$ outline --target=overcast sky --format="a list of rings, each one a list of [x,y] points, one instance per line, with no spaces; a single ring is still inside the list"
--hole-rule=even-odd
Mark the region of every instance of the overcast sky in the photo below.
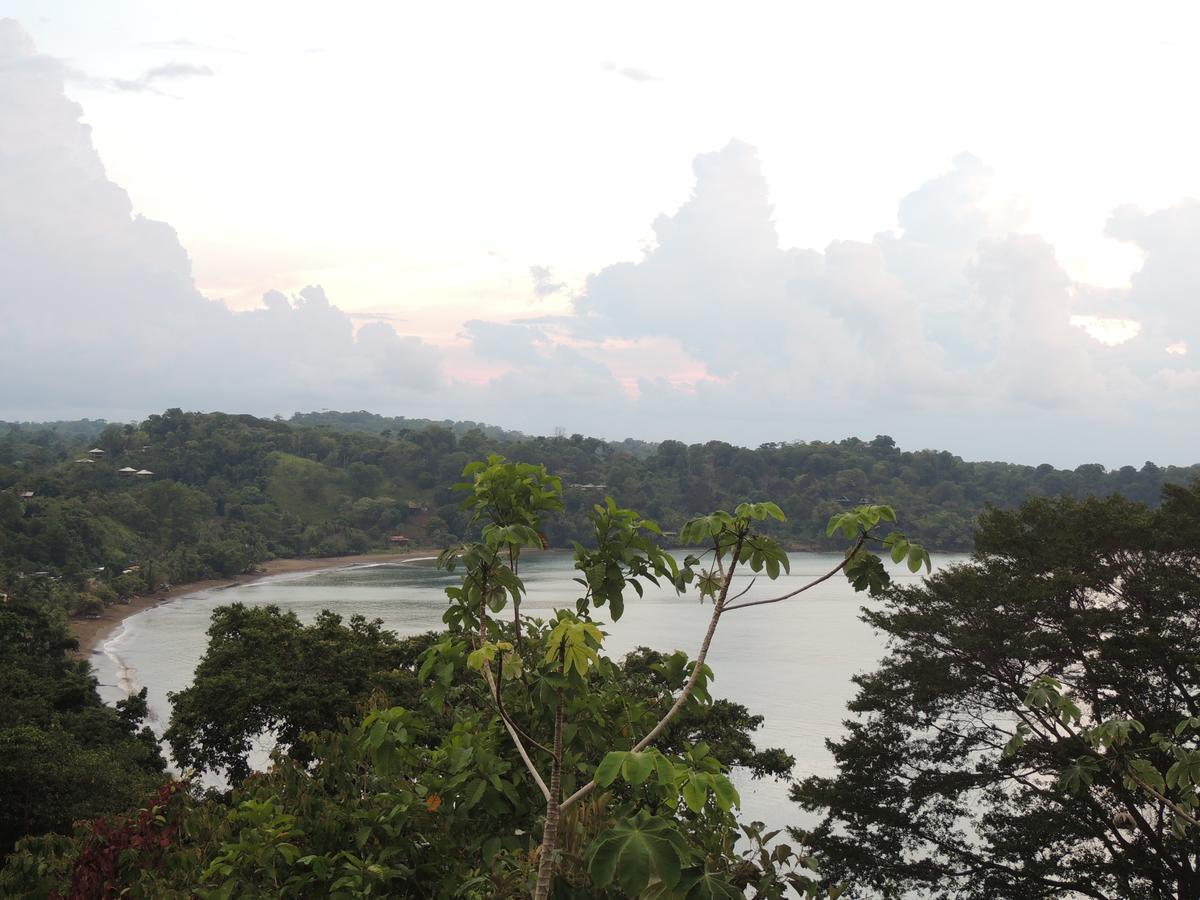
[[[891,433],[902,445],[1027,462],[1188,463],[1200,460],[1200,204],[1200,132],[1194,114],[1196,16],[1186,4],[617,4],[522,4],[78,3],[1,0],[0,126],[0,418],[135,417],[169,406],[281,413],[325,407],[484,420],[527,430],[745,443]]]

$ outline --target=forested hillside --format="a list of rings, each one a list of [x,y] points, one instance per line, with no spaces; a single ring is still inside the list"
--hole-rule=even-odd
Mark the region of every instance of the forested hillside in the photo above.
[[[564,483],[566,512],[547,527],[550,545],[562,547],[586,532],[586,512],[606,495],[637,506],[670,533],[692,515],[754,497],[774,497],[789,517],[773,529],[780,540],[795,548],[827,548],[823,524],[841,509],[867,500],[904,510],[904,524],[934,549],[969,549],[976,518],[988,505],[1009,508],[1034,495],[1118,494],[1153,505],[1164,483],[1185,483],[1200,473],[1200,466],[1160,468],[1152,463],[1110,471],[1088,464],[1071,471],[989,462],[966,462],[946,452],[901,450],[890,438],[765,445],[753,450],[718,441],[688,446],[678,442],[616,444],[581,436],[530,437],[467,423],[402,427],[411,420],[382,418],[365,413],[299,415],[291,422],[217,413],[199,414],[171,410],[134,426],[91,422],[0,426],[0,575],[6,590],[30,589],[33,573],[44,573],[39,591],[63,594],[63,604],[73,611],[170,582],[243,572],[265,558],[307,555],[334,555],[386,548],[390,536],[403,534],[416,546],[441,547],[466,532],[466,521],[449,489],[468,461],[495,451],[511,458],[542,460]]]

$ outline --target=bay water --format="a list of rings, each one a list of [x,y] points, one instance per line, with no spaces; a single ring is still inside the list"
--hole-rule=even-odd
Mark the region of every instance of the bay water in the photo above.
[[[774,604],[732,611],[722,617],[707,659],[716,676],[710,687],[713,696],[738,701],[766,719],[753,736],[759,747],[781,747],[796,758],[793,778],[832,773],[835,767],[824,740],[840,736],[854,690],[853,675],[873,670],[884,652],[884,638],[860,620],[860,608],[876,601],[854,591],[840,574],[794,598]],[[92,655],[104,699],[111,703],[146,686],[151,713],[150,725],[161,737],[170,717],[169,693],[188,687],[207,643],[206,630],[214,607],[235,602],[256,605],[274,604],[310,623],[322,609],[380,619],[401,637],[438,629],[448,602],[442,590],[459,581],[427,560],[364,565],[276,576],[229,588],[198,591],[127,618]],[[617,623],[604,623],[606,653],[615,660],[640,645],[667,652],[679,649],[694,657],[709,621],[711,605],[648,585],[643,599],[629,592],[623,616]],[[579,588],[570,553],[553,551],[523,556],[520,572],[529,592],[521,608],[526,615],[547,617],[555,607],[573,608]],[[789,801],[786,781],[751,779],[745,771],[734,771],[733,779],[742,796],[742,817],[776,828],[788,825],[811,827],[816,820]],[[842,558],[836,554],[790,553],[791,573],[773,582],[761,577],[739,602],[779,596],[832,569]],[[920,577],[888,564],[895,581],[909,584]],[[965,555],[936,555],[937,567],[965,561]],[[263,765],[269,748],[264,741],[251,761]],[[741,590],[749,579],[738,579],[733,590]]]

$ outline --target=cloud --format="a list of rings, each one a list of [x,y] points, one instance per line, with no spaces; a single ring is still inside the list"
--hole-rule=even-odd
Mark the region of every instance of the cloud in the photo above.
[[[1200,201],[1186,200],[1174,206],[1150,213],[1128,206],[1115,210],[1106,226],[1106,235],[1136,245],[1145,255],[1145,265],[1133,276],[1127,304],[1129,315],[1142,320],[1149,340],[1164,347],[1181,342],[1193,347],[1200,346],[1200,255],[1195,251],[1200,244]]]
[[[59,75],[77,85],[99,91],[139,93],[150,93],[162,96],[173,96],[162,89],[161,85],[175,83],[193,78],[212,77],[215,73],[210,67],[203,65],[173,62],[150,68],[136,78],[130,79],[99,77],[71,65],[60,64],[45,57],[29,56],[26,61],[39,61],[44,65],[53,66]]]
[[[371,310],[355,310],[346,312],[346,314],[351,320],[361,320],[369,322],[375,322],[379,321],[388,322],[403,322],[407,320],[397,314],[383,311]]]
[[[142,42],[141,46],[145,49],[209,53],[216,52],[221,53],[232,52],[227,48],[201,43],[184,38],[170,40]]]
[[[1188,251],[1200,236],[1200,206],[1185,206],[1154,218],[1125,211],[1115,216],[1109,234],[1140,243],[1148,258],[1131,291],[1104,290],[1071,282],[1047,242],[1025,231],[1026,215],[1019,205],[993,199],[990,170],[971,155],[956,156],[948,170],[900,200],[896,227],[869,242],[835,241],[821,252],[779,246],[766,182],[753,147],[733,140],[724,150],[696,157],[694,192],[676,212],[654,222],[655,241],[639,261],[614,264],[591,275],[577,300],[571,332],[578,340],[653,335],[676,343],[713,378],[687,390],[665,378],[648,379],[641,386],[639,404],[661,410],[680,436],[720,436],[745,442],[888,432],[910,446],[946,446],[974,456],[1076,462],[1098,457],[1108,461],[1158,457],[1191,461],[1200,431],[1200,415],[1182,425],[1174,411],[1183,402],[1196,362],[1177,350],[1200,341],[1188,327],[1197,305],[1185,306],[1200,290],[1200,265]],[[1141,312],[1169,321],[1172,327],[1146,328],[1118,347],[1107,346],[1072,324],[1072,316],[1137,318]]]
[[[36,54],[30,41],[11,20],[0,20],[0,298],[0,383],[6,386],[1,417],[43,416],[57,409],[123,417],[170,406],[269,413],[343,405],[358,397],[360,404],[395,405],[437,391],[446,381],[439,352],[416,337],[398,335],[389,323],[375,321],[359,328],[315,285],[291,297],[269,291],[259,308],[239,314],[197,292],[188,256],[171,227],[135,214],[126,192],[107,179],[78,106],[63,95],[63,66]],[[152,81],[184,74],[161,71]]]
[[[535,344],[540,333],[537,328],[521,324],[493,322],[480,320],[471,320],[463,324],[464,335],[471,341],[474,352],[484,360],[498,360],[518,364],[530,361],[537,356]]]
[[[1022,208],[995,198],[990,172],[981,161],[965,153],[898,202],[896,227],[866,240],[836,240],[820,250],[782,246],[756,149],[740,140],[694,159],[694,191],[678,208],[653,220],[653,238],[639,258],[599,268],[587,277],[565,314],[496,322],[480,317],[462,324],[459,344],[446,351],[398,331],[381,315],[347,314],[316,284],[290,296],[270,290],[256,309],[236,313],[196,289],[188,256],[171,226],[136,215],[124,190],[108,180],[78,106],[63,94],[64,66],[38,54],[14,22],[0,21],[0,385],[0,418],[56,418],[87,414],[126,418],[173,406],[266,414],[324,407],[482,420],[545,434],[556,426],[604,437],[758,442],[891,434],[903,447],[943,447],[970,457],[1058,463],[1194,462],[1200,440],[1200,303],[1200,204],[1188,201],[1155,213],[1121,207],[1108,222],[1108,236],[1137,245],[1146,261],[1128,289],[1103,289],[1070,280],[1049,243],[1030,232]],[[1124,343],[1108,347],[1071,322],[1080,318],[1134,320],[1141,329]],[[535,299],[567,291],[547,264],[529,267]],[[153,75],[150,84],[199,75],[180,70]]]
[[[533,280],[533,291],[536,298],[542,300],[565,289],[567,285],[563,282],[557,282],[553,280],[552,268],[538,265],[529,266],[530,274]]]
[[[615,64],[611,62],[606,62],[603,67],[604,71],[612,73],[637,83],[649,83],[662,81],[663,79],[637,67],[619,67]]]
[[[151,68],[135,79],[109,78],[108,82],[114,90],[137,92],[150,91],[159,92],[158,86],[164,82],[174,82],[199,77],[211,77],[214,73],[210,66],[173,62]]]

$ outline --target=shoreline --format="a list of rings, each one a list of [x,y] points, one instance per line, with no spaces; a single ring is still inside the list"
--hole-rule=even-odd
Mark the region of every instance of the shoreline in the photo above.
[[[274,559],[260,563],[254,572],[228,578],[210,579],[181,584],[106,607],[102,614],[94,618],[69,618],[70,631],[78,644],[78,649],[70,652],[74,659],[88,659],[125,619],[145,610],[184,596],[204,590],[219,590],[242,585],[276,575],[342,568],[373,563],[389,563],[431,557],[437,550],[406,550],[394,552],[358,554],[335,557]]]

